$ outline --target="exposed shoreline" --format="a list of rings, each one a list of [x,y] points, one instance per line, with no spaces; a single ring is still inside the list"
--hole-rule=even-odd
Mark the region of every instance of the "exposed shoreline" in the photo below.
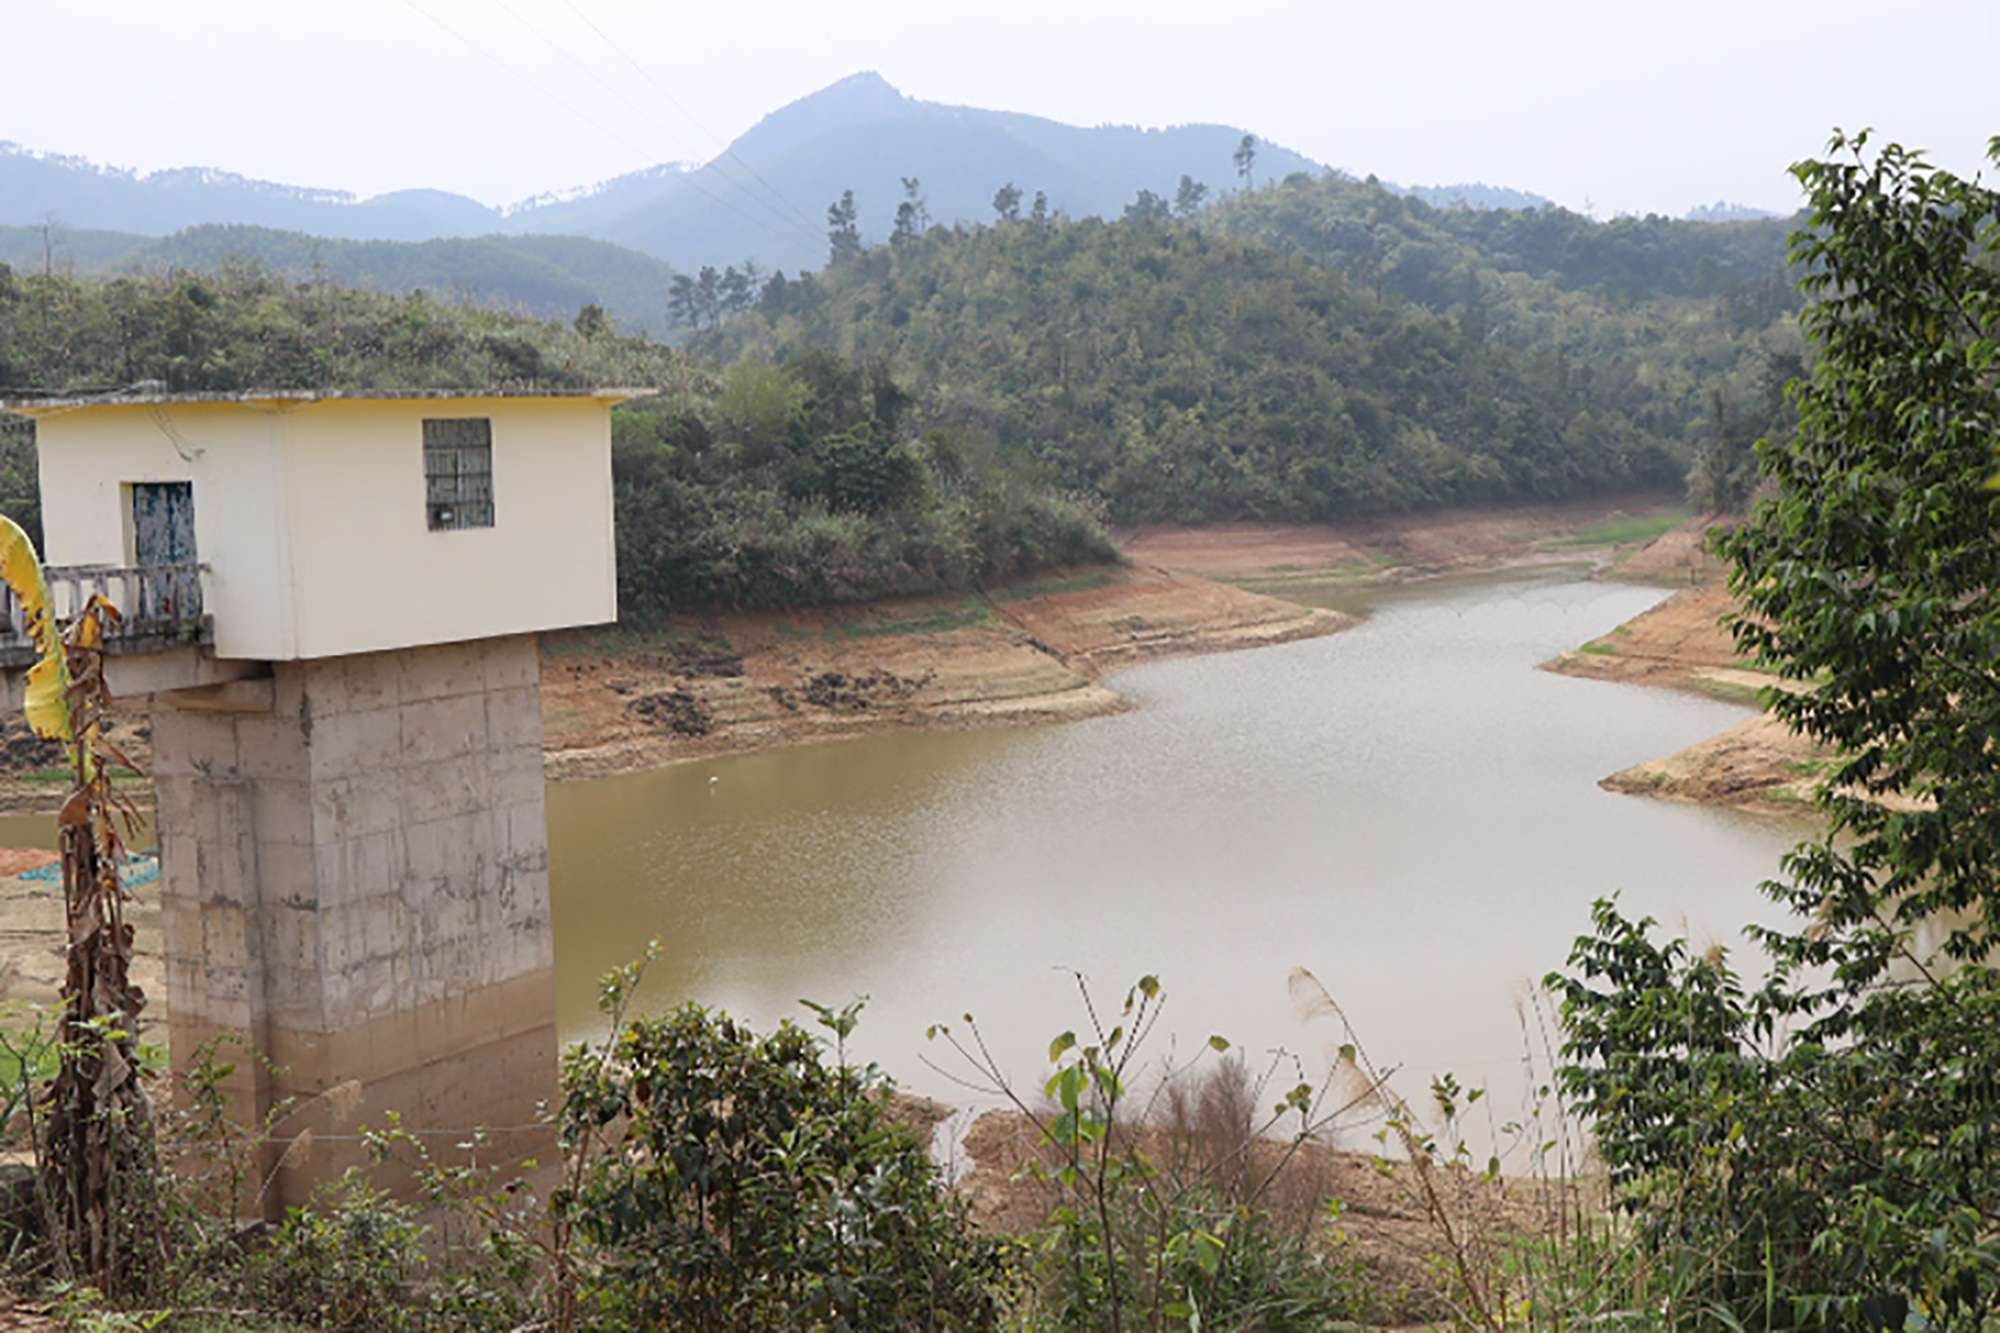
[[[1789,688],[1779,678],[1750,668],[1740,661],[1722,620],[1738,610],[1735,600],[1719,585],[1687,589],[1591,643],[1576,648],[1545,664],[1545,669],[1568,675],[1680,690],[1755,708],[1764,690]],[[1809,814],[1826,765],[1826,754],[1808,740],[1791,732],[1772,715],[1760,711],[1722,732],[1671,755],[1651,759],[1602,778],[1599,784],[1609,790],[1667,800],[1731,808],[1758,814],[1796,817]]]
[[[1450,574],[1570,562],[1610,571],[1644,543],[1589,539],[1673,513],[1672,499],[1656,495],[1499,510],[1460,510],[1332,525],[1152,526],[1120,534],[1129,563],[1069,571],[990,592],[779,612],[734,612],[682,622],[644,640],[596,631],[548,637],[542,676],[548,778],[554,781],[586,780],[728,755],[872,734],[1068,721],[1125,711],[1131,703],[1102,681],[1105,674],[1139,662],[1260,646],[1338,632],[1357,618],[1284,599],[1287,592],[1379,586]],[[1682,577],[1670,563],[1644,578]]]
[[[1696,519],[1650,541],[1676,512],[1672,496],[1641,495],[1501,509],[1466,509],[1320,525],[1154,525],[1120,533],[1128,563],[1055,572],[1008,588],[849,605],[681,618],[648,636],[603,629],[547,635],[543,643],[542,678],[546,773],[552,782],[588,780],[725,756],[874,734],[1072,721],[1125,711],[1133,705],[1102,678],[1139,662],[1248,648],[1338,632],[1357,623],[1353,616],[1287,600],[1287,595],[1364,589],[1447,575],[1559,564],[1588,564],[1605,577],[1684,585],[1707,578]],[[1551,667],[1576,673],[1714,691],[1714,643],[1683,632],[1678,642],[1658,637],[1569,654]],[[0,813],[49,814],[64,788],[12,753],[0,757]],[[127,707],[114,739],[143,764],[149,757],[143,707]],[[1648,777],[1622,788],[1678,798],[1715,800]],[[1672,662],[1641,669],[1648,650]],[[1620,636],[1647,631],[1643,616]]]
[[[597,778],[721,756],[876,734],[1069,721],[1126,711],[1132,704],[1101,681],[1106,672],[1142,661],[1259,646],[1338,632],[1356,619],[1142,564],[1066,571],[1028,585],[996,592],[772,613],[735,613],[673,630],[649,643],[629,646],[592,635],[558,636],[544,653],[543,684],[547,774],[553,782]]]
[[[551,781],[580,781],[729,755],[873,734],[1069,721],[1133,708],[1103,677],[1140,662],[1274,644],[1341,631],[1360,622],[1355,616],[1286,600],[1281,594],[1364,588],[1430,577],[1559,564],[1589,564],[1602,576],[1687,585],[1711,575],[1700,559],[1701,520],[1687,520],[1656,541],[1590,540],[1636,529],[1657,533],[1673,506],[1658,497],[1527,510],[1474,511],[1338,526],[1157,527],[1123,534],[1128,564],[1067,571],[990,593],[686,620],[645,639],[604,632],[549,636],[542,655],[546,772]],[[1766,681],[1741,669],[1717,620],[1728,600],[1712,587],[1696,587],[1549,664],[1549,670],[1747,699]],[[1687,751],[1603,779],[1606,787],[1657,797],[1798,812],[1796,741],[1761,716]],[[1370,1155],[1315,1147],[1307,1157],[1316,1179],[1348,1201],[1345,1241],[1384,1285],[1407,1291],[1412,1310],[1427,1309],[1429,1228],[1411,1177]],[[16,1000],[47,1001],[60,978],[61,895],[15,871],[0,881],[0,962]],[[979,1119],[966,1148],[975,1168],[960,1183],[986,1226],[1028,1225],[1046,1202],[1015,1178],[1025,1143],[1017,1117],[1002,1112]],[[1519,1231],[1539,1225],[1534,1188],[1501,1180],[1467,1204]],[[140,939],[134,974],[150,990],[162,983],[157,892],[141,891],[129,911]],[[123,743],[143,752],[143,713],[125,719]],[[13,789],[46,802],[59,787],[14,779]],[[1740,735],[1761,727],[1776,734],[1750,743]]]

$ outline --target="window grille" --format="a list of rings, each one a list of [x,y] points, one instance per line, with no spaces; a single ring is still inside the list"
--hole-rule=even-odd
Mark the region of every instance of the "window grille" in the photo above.
[[[424,419],[423,442],[427,498],[428,527],[433,531],[493,527],[491,424],[488,418]]]

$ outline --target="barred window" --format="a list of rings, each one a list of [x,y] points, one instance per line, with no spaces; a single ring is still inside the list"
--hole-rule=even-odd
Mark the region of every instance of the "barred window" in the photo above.
[[[491,424],[487,418],[424,419],[423,424],[423,447],[427,496],[428,527],[433,531],[493,527]]]

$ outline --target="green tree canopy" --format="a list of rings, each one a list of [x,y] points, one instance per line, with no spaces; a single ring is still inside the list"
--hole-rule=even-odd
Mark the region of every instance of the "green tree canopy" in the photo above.
[[[1130,224],[1054,217],[1024,225],[933,229],[810,277],[769,288],[753,312],[720,328],[715,349],[780,363],[814,350],[889,366],[915,397],[918,428],[940,428],[1071,489],[1101,497],[1119,520],[1315,519],[1444,503],[1560,496],[1681,481],[1697,448],[1713,454],[1715,483],[1734,477],[1745,445],[1784,411],[1769,389],[1771,359],[1798,356],[1797,328],[1785,313],[1745,326],[1718,296],[1661,296],[1636,306],[1477,265],[1449,270],[1438,281],[1450,300],[1436,308],[1373,289],[1326,261],[1216,227],[1172,221],[1170,202],[1147,192],[1133,207]],[[1434,238],[1462,266],[1478,255],[1440,231]],[[1292,198],[1301,187],[1260,190],[1256,200]]]
[[[1994,377],[2000,360],[2000,196],[1893,145],[1871,152],[1866,135],[1834,140],[1840,158],[1804,163],[1796,171],[1812,202],[1812,223],[1794,245],[1810,304],[1803,321],[1819,352],[1814,371],[1798,386],[1799,430],[1788,443],[1764,445],[1761,464],[1777,491],[1723,547],[1736,566],[1732,585],[1746,607],[1736,635],[1767,666],[1803,688],[1774,695],[1771,707],[1795,729],[1838,750],[1841,762],[1822,798],[1833,833],[1795,858],[1789,901],[1821,926],[1791,949],[1802,961],[1839,960],[1843,980],[1857,987],[1876,981],[1894,958],[1940,944],[1952,959],[1979,959],[2000,939],[2000,769],[1992,752],[2000,718],[2000,497],[1989,486],[2000,429]]]
[[[836,265],[857,255],[862,250],[858,227],[858,211],[851,188],[844,191],[839,199],[829,206],[827,214],[829,247],[829,265]]]
[[[1553,985],[1562,998],[1566,1091],[1593,1120],[1602,1153],[1657,1271],[1676,1275],[1661,1294],[1664,1327],[1989,1330],[2000,1307],[2000,985],[1993,947],[2000,942],[2000,673],[2000,494],[1992,486],[2000,429],[2000,194],[1863,136],[1835,136],[1831,157],[1795,167],[1813,207],[1793,246],[1817,361],[1796,387],[1797,433],[1758,446],[1769,495],[1723,546],[1744,611],[1734,626],[1739,643],[1791,684],[1768,702],[1793,729],[1830,747],[1836,762],[1819,794],[1827,830],[1786,858],[1786,878],[1764,886],[1792,915],[1780,925],[1754,930],[1776,964],[1765,984],[1748,994],[1723,956],[1660,943],[1606,902]]]

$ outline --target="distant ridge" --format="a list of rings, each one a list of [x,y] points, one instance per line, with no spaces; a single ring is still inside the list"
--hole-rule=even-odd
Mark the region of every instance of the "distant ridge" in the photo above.
[[[1685,220],[1716,223],[1774,218],[1785,215],[1781,213],[1718,200],[1715,204],[1699,206],[1691,209],[1685,214]]]
[[[412,242],[344,240],[256,226],[205,224],[158,239],[127,232],[0,227],[0,260],[21,270],[167,272],[178,270],[210,271],[236,261],[253,260],[275,273],[297,282],[322,282],[392,293],[425,292],[446,300],[566,320],[574,318],[585,304],[599,304],[625,329],[664,338],[673,331],[667,305],[675,270],[657,259],[602,241],[570,236],[491,235]]]
[[[1537,209],[1554,205],[1553,201],[1541,195],[1510,188],[1473,183],[1433,186],[1398,186],[1384,182],[1386,187],[1397,193],[1417,198],[1434,207],[1479,210],[1506,210]]]
[[[437,190],[404,190],[361,201],[350,193],[273,183],[205,167],[181,167],[143,174],[94,164],[80,158],[33,152],[11,142],[0,143],[0,225],[33,226],[52,218],[68,227],[163,236],[188,227],[216,223],[264,226],[336,238],[364,240],[424,240],[498,230],[500,215],[473,199]]]
[[[1040,190],[1052,208],[1077,216],[1117,216],[1142,188],[1171,199],[1183,174],[1205,185],[1211,200],[1240,185],[1231,158],[1246,129],[1212,124],[1147,130],[1126,126],[1080,128],[1034,116],[925,102],[905,95],[875,73],[862,71],[773,111],[705,165],[661,164],[574,191],[544,194],[500,211],[443,190],[403,190],[361,201],[349,193],[279,184],[196,166],[142,174],[0,143],[0,226],[35,227],[50,219],[77,233],[110,231],[158,238],[203,225],[245,225],[351,241],[424,241],[521,233],[578,235],[638,249],[685,272],[753,260],[766,269],[814,270],[826,262],[825,211],[846,190],[854,191],[864,240],[886,239],[907,177],[918,180],[931,217],[941,223],[990,221],[995,193],[1010,183],[1021,190],[1024,211]],[[1259,141],[1254,176],[1257,183],[1325,169],[1298,153]]]
[[[1040,191],[1051,209],[1077,216],[1117,217],[1142,188],[1171,199],[1183,174],[1207,186],[1210,200],[1240,185],[1231,157],[1247,131],[1237,126],[1193,125],[1151,131],[1128,126],[1077,127],[1029,115],[928,102],[906,96],[873,71],[848,76],[765,116],[708,164],[675,177],[604,190],[587,199],[522,210],[509,218],[510,226],[531,232],[562,231],[593,235],[661,257],[684,271],[753,259],[766,269],[812,270],[825,264],[825,210],[846,191],[853,191],[863,241],[886,240],[907,179],[916,180],[930,217],[939,223],[992,221],[995,194],[1009,184],[1022,191],[1023,212]],[[1254,178],[1260,182],[1325,168],[1298,153],[1259,141]]]
[[[1077,217],[1118,217],[1142,190],[1172,201],[1184,176],[1204,188],[1206,203],[1299,176],[1325,177],[1328,167],[1259,137],[1247,181],[1233,159],[1247,129],[1200,123],[1151,130],[1129,125],[1072,126],[1037,116],[931,102],[907,96],[874,71],[855,73],[768,113],[707,164],[662,163],[578,189],[544,193],[501,209],[441,189],[405,189],[362,200],[349,193],[257,180],[208,167],[184,167],[141,174],[0,141],[0,228],[60,228],[70,239],[73,262],[98,268],[139,247],[116,240],[114,234],[158,239],[206,226],[249,227],[350,242],[474,240],[504,236],[581,237],[638,251],[683,273],[752,262],[764,271],[815,271],[827,261],[827,207],[852,190],[863,243],[887,239],[909,180],[937,225],[991,221],[997,192],[1012,185],[1025,214],[1039,194],[1049,209]],[[1541,209],[1551,201],[1531,192],[1480,183],[1405,187],[1383,186],[1443,209]],[[1717,222],[1771,215],[1739,205],[1719,203],[1691,210],[1689,219]],[[7,250],[51,263],[48,248],[14,236]]]

